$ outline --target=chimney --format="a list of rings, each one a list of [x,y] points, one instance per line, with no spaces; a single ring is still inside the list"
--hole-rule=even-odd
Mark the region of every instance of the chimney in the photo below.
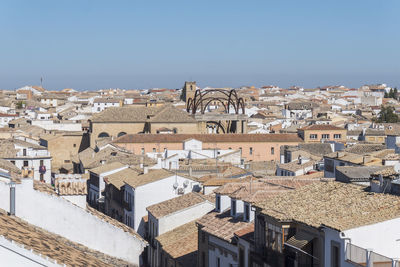
[[[147,174],[148,172],[148,166],[144,166],[143,170],[143,174]]]
[[[363,156],[363,164],[365,164],[369,162],[369,160],[370,162],[372,158],[370,157],[372,156],[367,155],[365,156]]]
[[[192,174],[192,166],[189,166],[189,175],[191,178]]]
[[[10,215],[15,215],[15,189],[16,185],[15,182],[11,181],[10,185],[9,183],[10,189]]]
[[[140,161],[139,168],[142,169],[143,169],[144,165],[143,162],[144,160],[142,156],[140,159]]]

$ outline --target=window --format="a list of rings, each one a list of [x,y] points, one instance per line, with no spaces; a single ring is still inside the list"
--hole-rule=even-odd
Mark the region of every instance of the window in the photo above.
[[[218,256],[217,258],[217,267],[221,267],[220,262],[220,258]]]
[[[325,159],[325,164],[324,164],[325,166],[324,167],[326,171],[330,172],[334,172],[334,162],[333,160]]]
[[[274,155],[274,147],[271,147],[271,155]]]
[[[249,152],[250,155],[254,154],[253,153],[253,149],[254,148],[250,147]]]
[[[43,166],[44,164],[44,160],[40,160],[40,166]]]
[[[231,208],[232,216],[235,216],[236,214],[236,200],[232,200],[231,203]]]
[[[152,149],[154,154],[156,152],[156,148],[155,148]]]
[[[73,144],[74,149],[76,146],[76,144]]]
[[[330,134],[322,134],[322,138],[325,139],[329,139],[330,138]]]
[[[339,250],[340,245],[339,243],[332,241],[331,242],[331,266],[334,267],[340,267],[340,248]]]
[[[341,134],[334,134],[334,139],[340,139],[341,138]]]
[[[245,265],[245,256],[243,247],[240,247],[239,250],[239,267],[244,267]]]
[[[10,162],[15,165],[15,161],[13,160]]]
[[[250,209],[249,205],[246,204],[245,207],[245,219],[246,221],[250,221]]]
[[[28,151],[25,149],[23,149],[23,156],[26,156],[28,154],[26,152]]]
[[[217,195],[216,198],[216,207],[217,211],[221,211],[221,199],[220,195]]]
[[[309,138],[312,139],[317,139],[318,135],[317,137],[317,134],[310,134]]]
[[[143,148],[141,148],[141,154],[143,155],[145,153],[145,149]]]
[[[24,161],[23,164],[24,167],[28,167],[29,165],[28,161]]]

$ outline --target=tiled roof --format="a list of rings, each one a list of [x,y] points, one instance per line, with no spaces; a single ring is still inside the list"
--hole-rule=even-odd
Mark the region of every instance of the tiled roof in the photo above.
[[[158,219],[165,216],[176,212],[199,204],[209,200],[204,196],[198,193],[191,192],[181,196],[164,201],[160,203],[149,206],[147,209],[154,217]]]
[[[377,151],[382,151],[380,150],[386,149],[386,145],[378,144],[357,144],[355,145],[345,149],[345,151],[352,153],[359,154],[364,154]]]
[[[297,143],[303,141],[295,134],[127,134],[115,140],[114,143],[118,144],[119,143],[181,143],[185,140],[192,138],[204,142],[270,142],[293,142]]]
[[[31,249],[35,253],[40,254],[44,257],[48,257],[52,260],[56,260],[60,264],[65,264],[69,266],[132,266],[132,265],[124,261],[90,249],[80,244],[71,241],[63,237],[34,226],[16,217],[7,215],[5,211],[1,210],[0,213],[0,236],[4,236],[6,239],[11,240],[20,245],[23,245],[25,249]]]
[[[92,122],[146,122],[149,116],[153,116],[157,112],[159,108],[155,107],[139,107],[135,106],[133,107],[111,107],[99,113],[94,115],[91,119]]]
[[[373,173],[372,172],[372,176],[378,176],[382,175],[384,179],[385,178],[396,179],[399,177],[399,173],[396,172],[393,166],[387,166],[378,170]]]
[[[230,209],[220,214],[216,212],[211,212],[207,214],[195,222],[202,228],[202,230],[223,240],[230,242],[234,236],[234,233],[244,228],[248,227],[252,223],[244,222],[241,217],[234,218],[230,216]]]
[[[338,159],[342,161],[349,162],[354,164],[367,165],[375,165],[377,166],[382,165],[382,160],[371,156],[365,155],[365,156],[357,154],[344,151],[340,151],[342,152],[334,152],[330,154],[323,156],[327,158]]]
[[[138,176],[141,172],[141,171],[137,169],[127,168],[120,171],[106,176],[104,179],[106,183],[114,185],[117,189],[121,189],[121,187],[126,183],[123,181],[131,179]]]
[[[68,179],[56,178],[55,181],[55,187],[59,195],[86,195],[87,193],[87,183],[85,180],[77,179],[76,180],[72,179]]]
[[[262,213],[281,221],[297,221],[316,228],[324,226],[340,231],[355,228],[380,222],[400,217],[400,197],[388,194],[374,193],[366,191],[364,187],[352,184],[329,181],[331,182],[325,182],[315,183],[284,194],[280,194],[265,201],[255,204],[260,208]]]
[[[364,179],[368,180],[372,174],[376,172],[386,168],[387,167],[381,166],[337,166],[336,169],[338,171],[345,175],[350,179]]]
[[[108,163],[92,169],[90,169],[90,172],[97,174],[105,173],[106,172],[121,168],[127,165],[125,165],[119,162],[111,162],[113,163]]]
[[[57,192],[56,194],[55,190],[50,184],[38,181],[39,180],[33,180],[33,188],[38,191],[51,195],[57,195]]]
[[[159,243],[163,251],[169,254],[172,258],[176,260],[183,266],[196,266],[197,261],[198,239],[198,229],[194,221],[188,223],[174,229],[159,236],[156,239]]]
[[[367,128],[364,135],[367,136],[386,136],[385,130],[383,130],[375,129]]]
[[[338,127],[328,124],[320,124],[322,125],[316,124],[312,124],[314,125],[309,125],[299,129],[297,129],[302,131],[307,130],[325,130],[329,131],[334,130],[346,130],[343,128]]]
[[[314,161],[308,161],[302,164],[298,164],[300,163],[296,160],[289,163],[279,164],[279,168],[282,169],[294,172],[298,170],[300,170],[307,167],[313,166],[316,162]]]
[[[93,122],[156,122],[195,122],[197,121],[188,113],[180,110],[174,107],[169,105],[158,107],[144,107],[140,106],[118,107],[111,107],[93,116],[91,120]]]
[[[173,176],[175,174],[171,172],[164,169],[160,169],[158,170],[151,170],[146,174],[142,174],[135,176],[131,176],[127,178],[127,179],[123,181],[134,188],[150,183],[169,177]]]
[[[170,123],[179,122],[196,122],[196,120],[186,112],[178,109],[172,106],[166,106],[161,110],[153,117],[148,121],[153,122]]]
[[[136,155],[131,152],[126,151],[122,151],[121,149],[111,147],[107,147],[97,152],[95,152],[92,148],[88,148],[83,151],[79,153],[78,158],[75,159],[75,161],[81,161],[85,169],[89,169],[98,167],[102,165],[102,161],[106,161],[106,164],[114,162],[119,162],[126,165],[139,165],[142,160],[144,164],[148,165],[155,163],[154,160],[150,159],[149,157],[140,155]]]

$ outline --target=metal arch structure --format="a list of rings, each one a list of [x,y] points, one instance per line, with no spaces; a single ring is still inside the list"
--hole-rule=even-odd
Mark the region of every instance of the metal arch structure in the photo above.
[[[195,92],[194,97],[188,99],[186,108],[188,113],[195,114],[199,111],[202,114],[204,114],[207,107],[211,102],[216,101],[222,103],[226,113],[230,113],[231,106],[233,107],[235,114],[240,114],[245,114],[245,106],[243,98],[239,97],[235,89],[228,90],[218,89],[213,89],[202,92],[201,90],[197,89]],[[215,97],[215,93],[220,94]]]

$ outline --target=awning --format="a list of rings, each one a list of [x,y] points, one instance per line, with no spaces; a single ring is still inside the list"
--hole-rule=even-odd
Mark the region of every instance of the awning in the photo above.
[[[285,244],[286,246],[286,244],[292,247],[295,247],[301,250],[305,249],[304,248],[313,238],[312,236],[303,232],[297,232],[297,233],[286,241]]]

